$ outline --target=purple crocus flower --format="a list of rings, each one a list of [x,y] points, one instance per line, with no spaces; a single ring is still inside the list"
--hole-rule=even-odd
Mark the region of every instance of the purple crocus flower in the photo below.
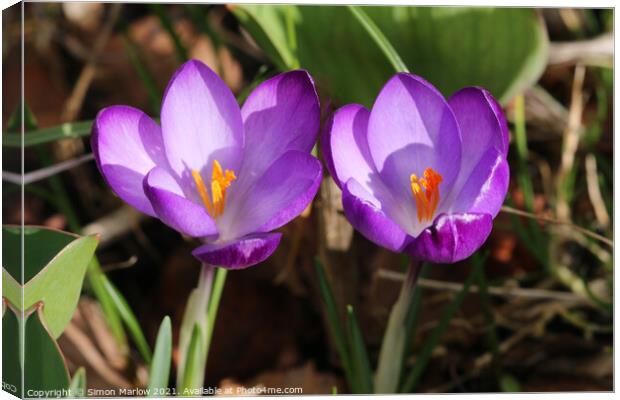
[[[282,235],[271,231],[291,221],[306,208],[317,192],[322,174],[320,162],[310,152],[316,140],[320,121],[319,103],[312,79],[306,71],[294,71],[281,74],[260,84],[249,96],[241,109],[231,91],[215,73],[201,62],[193,60],[181,65],[170,81],[164,95],[161,108],[161,126],[140,110],[127,106],[112,106],[99,111],[93,127],[92,145],[99,169],[114,192],[122,199],[143,213],[157,218],[180,233],[203,240],[204,244],[192,252],[194,256],[208,264],[233,269],[244,268],[261,262],[274,252]]]
[[[402,72],[388,81],[378,96],[371,111],[353,103],[337,110],[326,127],[322,141],[323,151],[332,176],[343,191],[342,198],[345,214],[352,225],[368,239],[392,251],[408,253],[415,259],[441,263],[451,263],[467,258],[485,242],[492,228],[492,221],[499,211],[507,192],[509,180],[509,167],[506,159],[509,143],[507,124],[501,108],[488,91],[475,87],[469,87],[458,91],[446,101],[436,88],[420,77]]]

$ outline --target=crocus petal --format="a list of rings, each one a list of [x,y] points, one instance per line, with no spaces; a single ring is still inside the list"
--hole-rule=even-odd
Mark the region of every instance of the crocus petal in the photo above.
[[[204,176],[211,176],[213,161],[217,160],[223,168],[238,172],[243,154],[243,127],[239,107],[231,91],[221,79],[207,65],[195,60],[191,60],[182,65],[177,71],[169,83],[163,98],[161,110],[161,122],[164,145],[170,166],[178,178],[182,178],[182,187],[192,185],[191,170],[197,170]]]
[[[149,199],[158,218],[163,222],[174,229],[188,236],[213,239],[217,232],[217,228],[215,223],[208,213],[205,207],[199,204],[193,202],[184,197],[183,191],[175,178],[162,168],[154,167],[146,176],[143,183],[144,191]]]
[[[461,134],[463,150],[462,157],[463,162],[470,162],[470,158],[479,159],[488,147],[494,147],[505,155],[507,154],[509,138],[508,128],[504,114],[499,105],[488,91],[479,87],[467,87],[456,92],[449,98],[448,102],[453,111],[461,130]]]
[[[370,155],[367,138],[367,129],[370,112],[362,106],[357,104],[351,104],[338,109],[332,116],[325,127],[322,139],[322,150],[329,172],[339,187],[343,188],[346,182],[352,178],[365,187],[369,185],[371,178],[375,173],[374,164]]]
[[[245,133],[245,145],[247,149],[239,179],[256,179],[260,177],[273,161],[277,159],[288,150],[296,150],[304,152],[310,152],[316,141],[320,122],[320,111],[318,97],[311,77],[306,71],[298,70],[280,74],[262,83],[254,89],[245,102],[241,110]]]
[[[415,204],[412,197],[409,181],[411,173],[421,176],[428,166],[444,177],[439,192],[448,194],[456,177],[461,160],[461,142],[459,128],[453,113],[443,96],[429,83],[419,77],[401,72],[388,81],[377,98],[370,114],[368,130],[368,145],[377,170],[398,201],[408,205],[410,226],[409,230],[414,231],[419,230],[417,222]]]
[[[490,214],[462,213],[442,214],[437,217],[432,226],[427,228],[408,246],[407,252],[415,259],[439,263],[453,263],[467,258],[483,244],[491,232],[492,226],[492,218]]]
[[[412,198],[407,199],[406,203],[402,203],[392,195],[375,169],[368,146],[367,137],[368,120],[370,112],[361,105],[351,104],[337,110],[327,124],[323,134],[322,143],[323,154],[330,173],[341,190],[350,179],[354,179],[368,195],[363,197],[371,196],[378,209],[387,217],[396,222],[405,229],[411,226],[408,211]]]
[[[481,186],[477,187],[471,187],[475,183],[481,185],[488,181],[488,177],[491,170],[490,166],[499,164],[499,160],[495,160],[496,153],[505,159],[508,149],[508,129],[504,115],[499,105],[488,91],[477,87],[468,87],[458,91],[449,99],[449,103],[452,108],[461,129],[462,145],[462,155],[459,175],[447,202],[450,210],[469,211],[454,199],[463,191],[470,192],[467,197],[471,199],[471,191],[481,190]],[[487,177],[479,177],[485,170]],[[483,159],[491,165],[484,166]],[[477,178],[470,178],[473,173]]]
[[[206,244],[194,250],[192,254],[201,261],[211,265],[218,266],[229,269],[242,269],[259,263],[265,260],[276,250],[281,238],[281,233],[261,233],[246,236],[238,240],[221,243],[212,243]]]
[[[469,177],[454,200],[451,210],[458,212],[478,212],[487,213],[495,217],[501,208],[507,193],[510,178],[508,162],[503,154],[494,148],[489,148],[486,154],[482,157],[474,168]]]
[[[409,242],[411,238],[400,226],[386,215],[381,209],[380,202],[359,183],[355,179],[350,179],[345,185],[343,189],[342,200],[345,214],[351,225],[368,239],[381,246],[393,251],[398,252],[403,250]]]
[[[274,162],[247,192],[243,202],[235,209],[226,210],[219,225],[222,230],[221,234],[225,238],[239,237],[254,232],[265,232],[280,227],[300,214],[310,203],[316,194],[322,178],[322,170],[320,162],[308,153],[292,150],[287,152]]]
[[[144,193],[142,182],[146,174],[155,166],[167,167],[167,162],[160,128],[153,120],[140,110],[126,106],[112,106],[99,111],[94,123],[91,143],[97,164],[103,176],[111,188],[120,198],[140,211],[154,217],[155,213]]]

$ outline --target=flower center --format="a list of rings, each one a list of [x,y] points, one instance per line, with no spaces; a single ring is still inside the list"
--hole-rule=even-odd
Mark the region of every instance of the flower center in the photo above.
[[[419,222],[427,221],[431,221],[438,204],[440,198],[439,191],[439,185],[443,180],[443,176],[431,168],[429,167],[424,170],[423,178],[419,178],[414,173],[410,177],[411,190],[417,207],[417,214]]]
[[[195,182],[201,198],[208,212],[214,219],[217,218],[223,214],[225,206],[226,194],[227,189],[236,178],[234,171],[228,169],[224,171],[218,161],[214,159],[213,163],[211,183],[211,198],[209,198],[208,192],[200,173],[196,170],[192,170],[192,176]]]

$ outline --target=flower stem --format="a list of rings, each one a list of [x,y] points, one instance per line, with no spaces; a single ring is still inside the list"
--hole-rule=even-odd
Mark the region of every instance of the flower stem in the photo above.
[[[192,291],[188,299],[181,326],[179,341],[179,366],[177,370],[177,384],[179,393],[183,394],[184,389],[189,389],[193,390],[201,388],[203,383],[208,341],[207,337],[208,327],[208,311],[215,269],[212,265],[202,264],[200,275],[197,287]],[[191,387],[184,387],[183,382],[189,382],[185,377],[186,369],[188,360],[194,360],[198,356],[205,361],[198,363],[201,367],[201,373],[192,372],[200,379],[192,379]],[[202,337],[202,346],[198,346],[202,354],[196,355],[189,355],[188,352],[192,333],[197,324]]]
[[[227,275],[228,270],[223,268],[218,268],[215,272],[215,278],[212,286],[210,299],[209,301],[207,315],[208,320],[207,331],[206,353],[207,359],[209,351],[216,319],[219,307],[220,301]]]
[[[413,298],[415,285],[419,275],[421,263],[416,260],[412,260],[409,267],[398,298],[391,311],[379,356],[378,366],[375,378],[375,393],[397,393],[406,341],[406,320]]]

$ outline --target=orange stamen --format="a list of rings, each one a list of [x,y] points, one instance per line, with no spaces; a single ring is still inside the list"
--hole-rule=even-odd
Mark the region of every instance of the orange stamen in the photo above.
[[[198,171],[194,170],[192,171],[192,175],[201,198],[207,210],[212,217],[216,218],[222,215],[225,208],[226,192],[227,188],[231,185],[232,181],[236,180],[236,176],[232,170],[223,170],[220,164],[216,159],[213,163],[211,185],[211,199],[209,197],[206,186]]]
[[[414,173],[410,177],[411,190],[417,207],[417,214],[419,222],[427,221],[431,221],[438,204],[440,198],[439,189],[439,184],[443,181],[443,177],[438,173],[429,167],[424,170],[423,178],[419,178]]]

